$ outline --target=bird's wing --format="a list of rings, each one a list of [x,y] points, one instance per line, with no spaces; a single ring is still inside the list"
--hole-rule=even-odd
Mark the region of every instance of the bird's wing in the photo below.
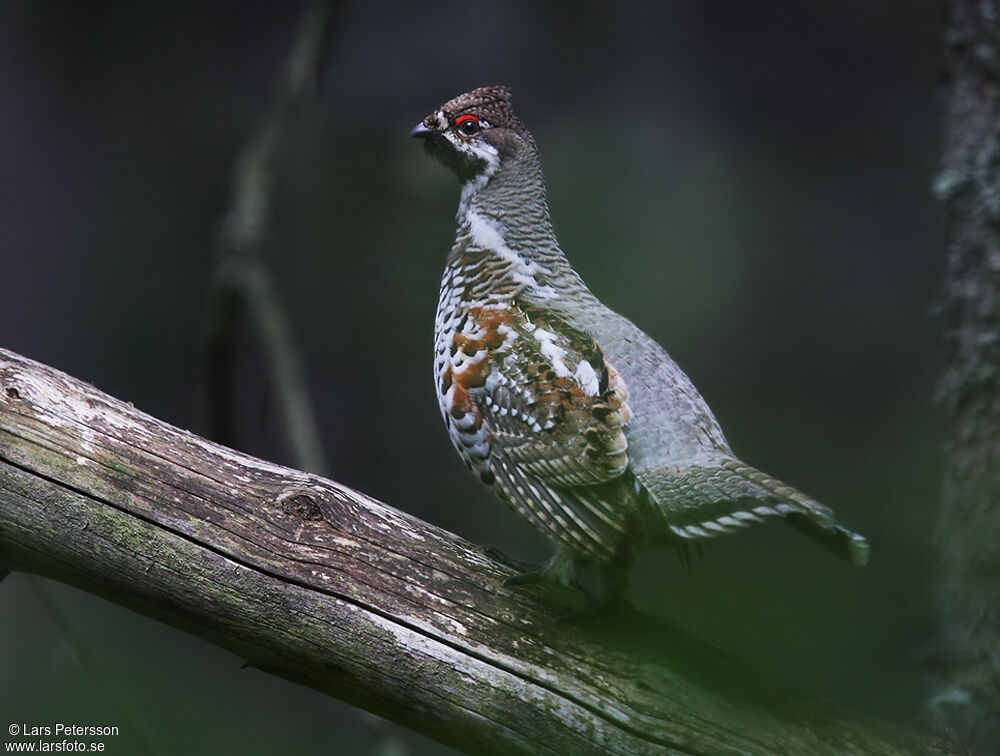
[[[580,552],[607,559],[625,531],[633,485],[623,478],[629,464],[624,428],[630,418],[626,386],[593,339],[550,312],[527,305],[472,308],[458,326],[445,379],[454,385],[451,417],[456,424],[474,426],[479,438],[488,438],[487,474],[481,473],[518,510],[542,530]]]
[[[623,429],[631,416],[624,382],[604,358],[601,349],[592,338],[549,312],[524,306],[508,309],[509,339],[492,356],[491,372],[480,399],[481,409],[490,426],[495,443],[510,460],[541,481],[560,487],[592,485],[619,477],[628,466],[627,443]]]

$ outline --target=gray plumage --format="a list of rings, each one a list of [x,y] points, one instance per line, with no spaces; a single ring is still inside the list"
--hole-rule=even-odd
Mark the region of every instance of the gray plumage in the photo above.
[[[511,110],[509,91],[501,87],[484,87],[454,98],[423,120],[413,131],[436,157],[457,174],[462,185],[457,234],[442,281],[435,331],[435,377],[442,413],[457,451],[484,482],[557,544],[556,577],[566,577],[571,561],[625,564],[638,544],[695,541],[735,530],[773,516],[781,516],[852,563],[865,564],[870,550],[865,539],[840,525],[828,507],[739,460],[732,452],[718,423],[696,388],[661,346],[624,317],[603,306],[573,270],[553,234],[538,154],[529,132]]]

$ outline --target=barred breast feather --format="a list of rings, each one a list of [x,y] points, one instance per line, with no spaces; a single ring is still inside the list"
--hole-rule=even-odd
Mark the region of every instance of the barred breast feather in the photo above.
[[[440,407],[454,445],[469,467],[515,509],[550,538],[601,562],[615,559],[632,517],[636,514],[637,496],[634,480],[628,475],[628,443],[624,430],[631,418],[626,385],[594,340],[548,311],[519,300],[517,296],[505,301],[468,301],[459,286],[443,288],[438,317],[435,370]]]

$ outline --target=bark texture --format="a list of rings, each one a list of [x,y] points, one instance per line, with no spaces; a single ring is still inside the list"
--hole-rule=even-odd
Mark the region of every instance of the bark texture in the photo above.
[[[249,457],[158,421],[76,379],[0,349],[0,568],[30,572],[67,582],[198,635],[240,655],[251,664],[361,706],[453,746],[475,753],[554,754],[844,754],[942,753],[928,741],[783,691],[719,652],[658,620],[624,611],[602,619],[564,620],[566,608],[541,589],[507,589],[501,582],[511,571],[460,539],[336,483]]]
[[[948,427],[942,507],[936,541],[941,558],[940,585],[940,674],[932,704],[973,754],[1000,753],[1000,4],[994,0],[951,0],[946,26],[947,120],[943,167],[934,189],[948,212],[949,230],[945,289],[946,367],[940,394],[947,413]]]

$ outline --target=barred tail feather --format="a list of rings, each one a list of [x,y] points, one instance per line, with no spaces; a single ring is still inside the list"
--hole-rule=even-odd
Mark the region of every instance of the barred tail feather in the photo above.
[[[784,517],[795,527],[852,564],[863,565],[867,563],[870,549],[866,539],[842,526],[827,507],[794,488],[734,458],[710,461],[709,465],[667,470],[647,470],[636,476],[648,494],[652,518],[660,521],[660,527],[653,530],[688,540],[706,538],[764,521],[768,517]]]
[[[793,526],[850,563],[860,566],[867,564],[870,556],[870,546],[864,537],[849,530],[839,523],[830,509],[799,491],[738,460],[728,460],[722,465],[783,500],[775,506]]]
[[[859,566],[863,566],[868,563],[870,555],[870,547],[866,539],[862,536],[849,530],[835,521],[829,524],[822,524],[811,518],[794,512],[787,517],[788,522],[799,530],[812,538],[831,551],[852,564]]]

